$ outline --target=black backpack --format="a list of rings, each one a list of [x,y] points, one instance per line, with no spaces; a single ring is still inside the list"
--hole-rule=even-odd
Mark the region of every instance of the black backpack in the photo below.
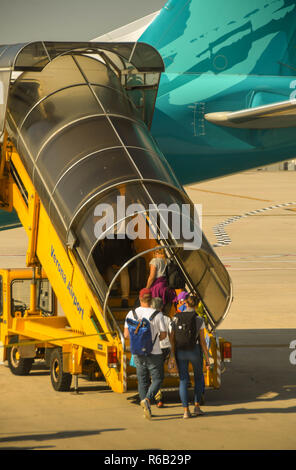
[[[175,347],[180,350],[191,350],[195,347],[199,330],[202,324],[202,319],[198,317],[195,311],[185,312],[179,312],[174,318],[175,326],[174,324]],[[197,323],[201,323],[197,329]]]
[[[184,289],[185,287],[185,282],[183,278],[182,274],[179,268],[174,262],[170,261],[168,263],[166,267],[166,272],[167,284],[169,288],[176,289]]]

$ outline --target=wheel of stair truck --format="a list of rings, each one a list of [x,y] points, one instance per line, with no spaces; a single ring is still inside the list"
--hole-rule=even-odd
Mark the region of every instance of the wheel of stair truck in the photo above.
[[[34,358],[21,358],[20,355],[18,346],[14,345],[9,347],[8,348],[7,356],[9,368],[14,375],[24,376],[29,374],[32,367],[33,361],[34,363]],[[10,340],[10,344],[18,343],[18,337],[14,337]]]
[[[52,385],[55,390],[61,392],[70,390],[72,379],[72,375],[69,373],[63,371],[63,354],[61,348],[55,348],[51,354],[50,365],[50,373]]]

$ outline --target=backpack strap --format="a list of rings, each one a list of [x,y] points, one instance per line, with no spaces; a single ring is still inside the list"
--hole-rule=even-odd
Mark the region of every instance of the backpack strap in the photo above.
[[[152,313],[152,314],[149,319],[150,322],[153,321],[153,320],[160,311],[156,310]],[[158,336],[158,333],[156,333],[155,337],[152,343],[152,347],[154,347],[154,345]]]
[[[138,320],[138,317],[136,313],[135,309],[132,309],[132,312],[135,320]]]
[[[201,327],[204,321],[203,318],[197,315],[197,319],[199,323],[197,334],[199,334]]]
[[[135,309],[132,309],[132,313],[135,320],[138,321],[138,324],[135,330],[135,334],[137,334],[142,322],[139,320],[137,315]]]
[[[152,313],[152,314],[149,319],[150,322],[153,321],[153,320],[156,316],[159,312],[160,314],[160,311],[156,310]]]
[[[158,336],[158,335],[157,333],[152,343],[152,350],[153,348],[155,343]]]

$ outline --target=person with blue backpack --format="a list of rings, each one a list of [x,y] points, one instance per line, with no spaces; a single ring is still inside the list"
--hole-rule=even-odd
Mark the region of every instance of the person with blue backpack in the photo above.
[[[140,398],[140,402],[146,418],[151,420],[151,402],[160,388],[164,377],[163,354],[159,343],[166,338],[167,332],[162,312],[156,310],[151,307],[151,290],[147,288],[143,288],[139,294],[140,306],[130,311],[126,316],[124,328],[124,337],[130,340],[130,349],[134,359],[134,363],[136,367],[138,383],[138,390]]]

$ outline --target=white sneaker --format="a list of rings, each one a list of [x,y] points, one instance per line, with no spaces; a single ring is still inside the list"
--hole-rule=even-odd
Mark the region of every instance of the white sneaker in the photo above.
[[[151,418],[151,409],[149,401],[146,397],[145,399],[140,402],[141,405],[144,411],[144,414],[146,418],[150,420]]]

